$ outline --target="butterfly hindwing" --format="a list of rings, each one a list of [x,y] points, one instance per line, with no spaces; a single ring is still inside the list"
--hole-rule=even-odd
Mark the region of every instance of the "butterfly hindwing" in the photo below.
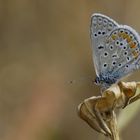
[[[119,25],[113,20],[106,16],[99,14],[93,14],[92,18],[91,19],[91,29],[90,27],[91,33],[92,47],[93,53],[94,59],[93,57],[95,68],[96,73],[98,76],[100,72],[101,74],[102,69],[102,67],[101,69],[103,63],[104,63],[101,59],[103,58],[99,57],[104,53],[105,53],[106,40],[107,38],[110,34],[115,28],[119,27]]]
[[[136,69],[136,64],[139,58],[140,54],[140,40],[139,36],[136,31],[134,31],[131,27],[124,25],[119,25],[121,26],[115,29],[114,29],[106,39],[105,48],[100,57],[101,68],[101,72],[104,76],[106,72],[108,77],[111,75],[118,75],[118,79],[117,80],[128,74]]]
[[[116,47],[116,50],[115,55],[116,53],[118,57],[114,60],[112,58],[112,63],[115,62],[115,65],[110,65],[109,71],[110,71],[115,74],[117,73],[119,76],[119,78],[121,78],[126,75],[132,72],[137,69],[136,64],[139,58],[140,54],[140,38],[138,34],[135,30],[128,26],[124,25],[121,26],[113,31],[112,32],[107,40],[111,43],[109,44],[114,44],[114,47]]]

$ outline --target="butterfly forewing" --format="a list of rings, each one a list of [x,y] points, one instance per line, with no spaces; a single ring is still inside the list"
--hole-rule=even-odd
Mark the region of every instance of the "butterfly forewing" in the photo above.
[[[100,14],[93,14],[92,18],[91,19],[91,29],[90,27],[91,33],[91,37],[92,45],[93,55],[94,59],[93,57],[95,68],[96,73],[98,76],[100,72],[101,74],[102,68],[103,61],[102,63],[101,58],[102,60],[101,56],[103,53],[107,54],[105,52],[106,42],[107,37],[110,35],[111,31],[115,29],[115,28],[119,26],[117,23],[108,17]]]

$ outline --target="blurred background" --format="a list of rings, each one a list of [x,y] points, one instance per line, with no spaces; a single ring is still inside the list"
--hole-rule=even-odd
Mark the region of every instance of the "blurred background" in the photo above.
[[[118,23],[130,25],[138,31],[140,31],[140,0],[82,0],[84,1],[76,0],[28,0],[1,0],[0,3],[0,140],[82,140],[105,140],[98,133],[93,130],[77,116],[77,107],[84,99],[95,95],[99,95],[99,88],[92,84],[91,79],[95,79],[95,73],[92,59],[92,55],[90,45],[89,27],[90,23],[90,18],[93,13],[99,12],[109,16],[116,20]],[[122,139],[127,140],[139,140],[140,135],[139,131],[140,127],[140,110],[131,105],[135,112],[132,119],[123,128],[121,132]],[[139,72],[138,72],[129,77],[128,81],[136,80],[140,80]],[[121,120],[121,124],[129,117],[130,113],[125,113]]]

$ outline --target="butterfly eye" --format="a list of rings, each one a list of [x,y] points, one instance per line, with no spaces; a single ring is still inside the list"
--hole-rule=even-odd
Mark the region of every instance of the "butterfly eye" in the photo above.
[[[95,81],[93,82],[97,85],[100,85],[100,81],[99,77],[96,77]]]
[[[108,56],[108,52],[105,52],[104,55],[106,58]]]

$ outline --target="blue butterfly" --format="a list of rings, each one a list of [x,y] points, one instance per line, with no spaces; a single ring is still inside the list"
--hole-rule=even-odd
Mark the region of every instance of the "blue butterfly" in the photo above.
[[[121,25],[116,22],[112,19],[104,15],[95,13],[97,14],[92,14],[91,21],[91,25],[90,29],[92,45],[93,59],[96,73],[97,77],[96,76],[95,83],[98,85],[100,85],[102,90],[104,90],[111,86],[113,84],[117,82],[123,77],[129,74],[138,69],[139,69],[140,61],[139,62],[140,56],[140,37],[136,31],[130,27],[126,25]]]

